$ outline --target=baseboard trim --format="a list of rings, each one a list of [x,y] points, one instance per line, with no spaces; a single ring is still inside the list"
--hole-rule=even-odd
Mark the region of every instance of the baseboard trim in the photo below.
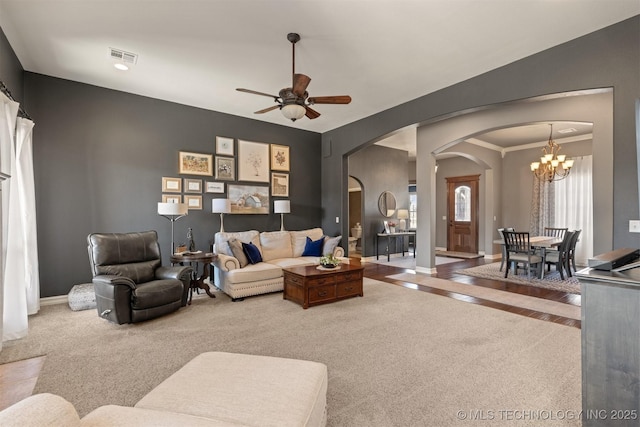
[[[45,297],[40,299],[40,304],[41,306],[54,305],[59,304],[68,303],[68,299],[67,295],[59,295],[61,296]]]

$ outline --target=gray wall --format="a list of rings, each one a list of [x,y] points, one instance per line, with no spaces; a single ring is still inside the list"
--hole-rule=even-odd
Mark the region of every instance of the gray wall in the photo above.
[[[170,244],[170,222],[157,215],[157,204],[161,199],[162,176],[195,178],[214,181],[213,177],[178,175],[178,151],[215,153],[215,135],[290,146],[291,165],[290,184],[291,213],[285,216],[286,228],[292,230],[318,226],[321,218],[320,195],[320,134],[313,133],[69,81],[26,72],[25,91],[29,112],[34,117],[34,157],[41,291],[43,297],[66,294],[74,284],[89,281],[91,277],[86,248],[86,236],[93,232],[126,232],[153,229],[158,231],[164,259],[167,263]],[[203,193],[203,211],[191,210],[188,216],[176,222],[176,242],[185,241],[187,227],[193,228],[197,250],[208,251],[220,223],[219,214],[211,214],[211,198],[225,195]],[[276,230],[280,228],[280,216],[272,213],[268,215],[225,215],[225,231],[236,231],[249,229]]]
[[[363,246],[362,257],[375,255],[375,235],[384,230],[382,221],[392,219],[383,217],[378,208],[378,198],[383,191],[390,191],[396,196],[397,208],[408,209],[409,204],[408,187],[408,155],[406,151],[398,150],[376,145],[371,145],[357,152],[349,157],[349,174],[361,182],[363,203],[362,242]],[[383,246],[384,242],[380,242],[380,252],[385,250]],[[348,235],[351,230],[347,230],[343,236]],[[397,222],[397,214],[392,218]]]
[[[23,87],[24,83],[23,72],[23,68],[1,28],[0,29],[0,80],[2,80],[11,92],[12,96],[19,102],[23,101]]]
[[[460,111],[544,95],[569,91],[610,87],[614,89],[613,112],[613,188],[597,188],[601,192],[611,192],[614,216],[611,227],[604,232],[610,233],[613,247],[639,247],[640,237],[628,232],[628,220],[638,218],[638,189],[637,185],[635,104],[640,95],[639,65],[640,61],[640,15],[622,22],[555,47],[372,116],[323,134],[322,138],[324,157],[322,162],[323,188],[322,204],[324,209],[323,226],[329,227],[331,218],[345,215],[347,163],[344,158],[367,144],[406,126],[431,123]],[[343,201],[335,200],[335,194],[343,194]]]

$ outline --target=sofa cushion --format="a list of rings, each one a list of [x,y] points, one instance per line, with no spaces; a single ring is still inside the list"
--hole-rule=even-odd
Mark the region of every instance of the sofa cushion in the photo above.
[[[43,393],[30,396],[8,407],[0,412],[0,425],[5,426],[18,426],[22,427],[29,426],[33,427],[48,426],[60,426],[71,427],[80,426],[81,422],[77,412],[72,404],[60,396],[48,393]]]
[[[270,264],[276,265],[282,268],[286,268],[302,266],[314,265],[318,265],[319,259],[318,257],[299,257],[297,258],[285,258],[277,259],[269,261],[269,265]]]
[[[293,253],[290,234],[288,231],[277,231],[273,232],[264,232],[260,233],[260,237],[261,251],[263,260],[267,262],[273,259],[292,257]]]
[[[306,243],[306,237],[308,237],[312,240],[317,240],[323,237],[324,234],[322,228],[314,228],[312,229],[303,230],[297,231],[290,231],[291,242],[293,251],[293,257],[301,257],[304,250]]]
[[[250,264],[256,264],[263,261],[260,251],[256,245],[251,242],[247,243],[242,243],[243,251]]]
[[[228,239],[228,244],[233,255],[238,261],[241,269],[250,264],[244,252],[243,246],[241,241],[235,238]]]
[[[255,230],[248,230],[250,231],[236,232],[217,232],[214,237],[215,249],[216,253],[221,253],[229,256],[233,256],[233,255],[228,244],[228,239],[235,238],[243,242],[247,243],[251,242],[260,248],[259,232]]]
[[[301,256],[322,256],[322,250],[324,243],[324,239],[323,237],[317,240],[313,241],[311,238],[307,237],[306,242],[305,248]]]
[[[226,280],[230,283],[242,283],[281,278],[283,274],[282,270],[279,266],[269,263],[262,262],[257,264],[251,264],[244,268],[232,270],[227,273]]]
[[[323,364],[309,361],[243,354],[210,352],[200,354],[142,398],[134,407],[139,408],[168,411],[208,418],[215,418],[250,426],[272,427],[295,426],[320,426],[325,424],[327,381],[327,367]]]
[[[340,244],[342,238],[341,234],[340,236],[333,237],[325,236],[324,241],[322,252],[322,255],[333,254],[336,247]]]
[[[81,422],[82,427],[101,427],[124,426],[148,427],[168,426],[211,427],[238,427],[244,425],[223,420],[217,419],[213,415],[208,418],[200,417],[162,410],[157,410],[111,405],[105,405],[96,409],[84,417]]]

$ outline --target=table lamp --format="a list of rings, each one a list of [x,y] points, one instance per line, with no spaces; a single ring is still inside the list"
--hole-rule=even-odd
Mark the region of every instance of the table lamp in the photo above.
[[[175,250],[174,239],[174,222],[188,214],[188,208],[187,204],[183,203],[165,203],[159,202],[157,207],[157,211],[159,215],[164,217],[171,221],[171,249],[170,253],[173,254]]]
[[[397,216],[399,220],[399,227],[400,231],[406,231],[406,220],[409,219],[409,211],[406,209],[400,209],[398,210],[398,214]]]
[[[290,201],[288,200],[278,200],[274,201],[274,213],[280,213],[281,217],[281,230],[279,231],[285,231],[283,220],[283,214],[288,213],[290,213]]]
[[[231,212],[231,201],[228,199],[221,199],[212,199],[212,213],[220,213],[220,221],[221,223],[220,228],[220,232],[224,232],[223,218],[223,214]]]

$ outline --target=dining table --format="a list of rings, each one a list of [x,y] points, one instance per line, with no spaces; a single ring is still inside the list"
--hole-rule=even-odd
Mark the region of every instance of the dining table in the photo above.
[[[544,279],[544,274],[546,257],[546,253],[547,249],[557,247],[562,243],[563,239],[555,237],[549,236],[531,236],[529,240],[531,248],[540,250],[540,255],[542,259],[542,265],[540,269],[540,279]],[[497,239],[492,242],[495,244],[503,245],[505,244],[503,239]],[[510,268],[507,265],[506,268]]]

